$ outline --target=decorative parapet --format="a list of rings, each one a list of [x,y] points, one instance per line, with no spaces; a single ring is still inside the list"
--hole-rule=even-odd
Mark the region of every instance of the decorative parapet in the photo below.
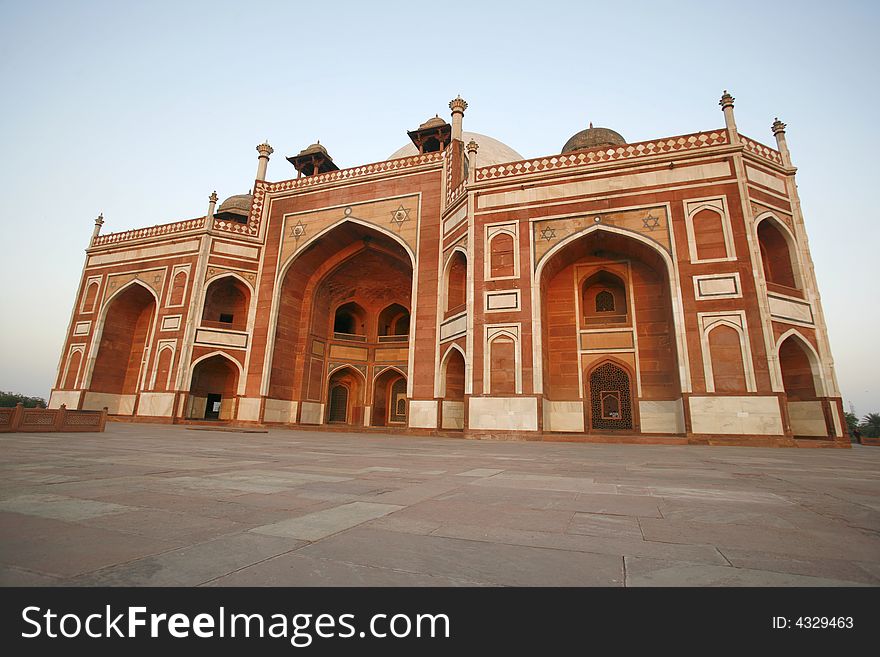
[[[779,165],[784,165],[782,157],[779,151],[739,134],[745,151],[772,162]],[[781,124],[783,132],[786,125],[780,123],[777,118],[777,123]],[[774,124],[774,135],[776,130],[776,124]]]
[[[92,246],[99,246],[168,235],[197,230],[204,228],[206,216],[192,219],[121,232],[95,236]]]
[[[343,181],[354,178],[376,174],[386,173],[430,163],[441,161],[441,152],[434,152],[390,160],[309,176],[305,176],[295,179],[267,184],[266,191],[271,192],[287,191],[291,190],[311,187],[331,182]]]
[[[466,192],[466,181],[462,181],[455,189],[447,189],[447,193],[446,206],[448,208],[455,204]]]
[[[489,180],[537,172],[652,156],[724,145],[729,145],[728,133],[724,129],[715,131],[629,144],[611,148],[602,148],[483,167],[476,170],[476,181]]]
[[[215,230],[250,236],[258,235],[265,193],[282,192],[310,188],[324,184],[343,181],[373,175],[387,173],[441,161],[442,152],[432,152],[344,169],[272,183],[258,181],[253,191],[253,203],[248,221],[244,224],[219,220],[214,221],[213,226]]]

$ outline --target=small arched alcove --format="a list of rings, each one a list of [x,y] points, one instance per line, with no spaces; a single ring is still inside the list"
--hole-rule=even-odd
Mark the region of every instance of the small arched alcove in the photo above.
[[[767,283],[797,290],[802,289],[795,251],[794,239],[786,228],[774,217],[769,216],[758,223],[757,233],[764,275]]]
[[[380,342],[393,341],[405,341],[409,335],[410,317],[410,313],[408,309],[399,303],[393,303],[385,308],[379,313],[377,330]]]
[[[606,270],[601,270],[584,279],[581,285],[581,304],[584,327],[608,324],[622,324],[628,321],[628,308],[625,284],[622,278]]]
[[[355,336],[364,336],[366,333],[366,311],[358,303],[351,301],[338,306],[334,314],[333,323],[333,329],[334,337],[342,339],[349,339]]]
[[[238,330],[246,330],[248,311],[250,303],[250,291],[247,285],[235,276],[224,276],[213,281],[208,287],[205,293],[205,302],[202,317],[202,325],[211,327]]]

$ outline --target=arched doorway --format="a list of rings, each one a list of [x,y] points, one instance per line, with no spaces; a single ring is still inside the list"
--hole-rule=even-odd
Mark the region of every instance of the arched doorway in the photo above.
[[[442,423],[440,428],[460,430],[464,428],[465,369],[465,361],[462,353],[457,347],[450,347],[441,364]]]
[[[606,361],[591,370],[588,377],[588,411],[591,429],[600,431],[633,430],[632,380],[628,371],[623,367],[611,361]]]
[[[676,314],[678,306],[670,280],[670,259],[658,247],[614,228],[598,227],[562,243],[539,265],[540,299],[540,337],[545,426],[559,426],[565,431],[641,431],[639,402],[652,401],[652,433],[681,433],[682,404],[678,344],[683,338],[678,329]]]
[[[407,401],[406,394],[407,382],[405,376],[393,368],[387,368],[375,378],[373,385],[373,399],[371,419],[371,426],[383,426],[406,425],[407,419]]]
[[[366,404],[372,401],[372,391],[368,391],[364,375],[378,367],[392,366],[405,372],[409,359],[409,308],[412,292],[412,258],[409,251],[397,240],[377,229],[352,221],[346,221],[309,243],[289,264],[283,276],[277,304],[278,312],[268,380],[268,398],[298,403],[300,422],[308,424],[327,422],[364,425]],[[351,378],[347,385],[337,379],[344,376]],[[331,401],[337,410],[330,416]],[[347,392],[333,389],[342,384]]]
[[[792,334],[779,344],[779,360],[785,392],[789,400],[808,400],[817,398],[817,390],[812,353],[801,339]]]
[[[236,411],[236,400],[239,372],[238,366],[228,357],[222,354],[216,354],[197,362],[193,369],[190,387],[187,417],[191,419],[226,420],[234,419]]]
[[[820,372],[820,363],[817,355],[807,340],[797,332],[792,331],[779,342],[778,351],[779,362],[786,398],[787,415],[792,434],[797,437],[816,438],[834,437],[836,431],[829,415],[831,411],[823,397],[825,390]]]
[[[330,375],[328,381],[326,401],[326,422],[332,424],[363,425],[364,417],[364,376],[362,372],[350,366],[344,366],[334,370]]]
[[[123,395],[133,395],[141,389],[145,361],[148,355],[148,347],[157,306],[154,294],[144,285],[133,283],[113,297],[106,311],[97,355],[89,387],[90,391]]]

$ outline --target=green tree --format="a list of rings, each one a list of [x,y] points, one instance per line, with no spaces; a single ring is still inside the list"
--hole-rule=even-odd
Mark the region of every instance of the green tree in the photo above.
[[[850,434],[858,428],[860,423],[858,417],[852,412],[845,412],[845,418],[848,430]]]
[[[880,413],[869,413],[863,417],[861,428],[866,435],[873,438],[880,437]]]
[[[4,391],[0,391],[0,407],[13,407],[20,403],[25,407],[32,408],[46,408],[47,405],[45,399],[38,397],[31,397],[18,393]]]

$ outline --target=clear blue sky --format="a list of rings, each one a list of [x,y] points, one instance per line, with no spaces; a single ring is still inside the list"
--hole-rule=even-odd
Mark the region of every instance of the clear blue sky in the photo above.
[[[3,222],[0,388],[48,397],[95,215],[103,211],[108,232],[203,215],[212,189],[223,197],[249,190],[257,167],[254,146],[266,137],[277,150],[269,167],[269,179],[287,179],[295,173],[284,158],[319,138],[342,167],[382,160],[407,141],[405,132],[436,113],[448,115],[447,101],[459,93],[469,102],[464,128],[500,139],[527,157],[557,153],[568,137],[592,120],[635,141],[723,126],[717,100],[725,87],[735,95],[737,122],[742,133],[772,145],[769,127],[776,115],[789,124],[788,134],[843,396],[860,414],[880,410],[877,270],[878,222],[876,175],[880,11],[876,2],[440,2],[12,2],[0,0],[0,210]]]

